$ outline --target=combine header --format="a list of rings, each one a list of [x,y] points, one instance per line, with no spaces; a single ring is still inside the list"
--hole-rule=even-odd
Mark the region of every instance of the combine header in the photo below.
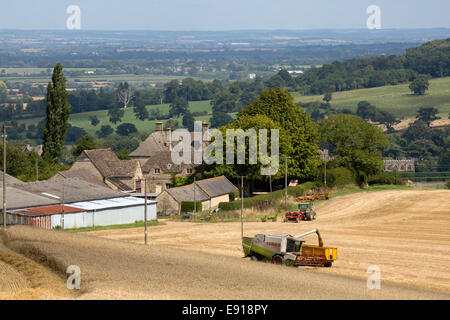
[[[295,236],[281,233],[271,234],[257,234],[254,238],[248,237],[244,237],[242,241],[244,253],[244,257],[249,257],[253,260],[270,262],[277,264],[291,266],[318,266],[331,267],[333,262],[337,259],[337,248],[327,247],[323,247],[323,242],[319,230],[315,229],[308,232]],[[305,244],[303,237],[315,233],[318,235],[318,245]]]
[[[329,189],[325,188],[314,188],[309,192],[301,196],[296,197],[297,201],[310,201],[323,200],[327,200],[331,197],[331,193]]]

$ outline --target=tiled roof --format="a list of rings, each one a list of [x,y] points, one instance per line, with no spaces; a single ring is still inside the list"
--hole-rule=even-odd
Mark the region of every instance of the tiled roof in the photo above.
[[[235,190],[239,190],[225,177],[222,176],[213,178],[202,180],[195,182],[195,197],[196,201],[203,201],[208,200],[214,197],[227,194]],[[175,198],[178,202],[187,201],[194,201],[194,184],[190,184],[190,185],[168,189],[166,191]]]
[[[135,160],[120,160],[116,155],[111,149],[97,149],[93,150],[85,150],[79,157],[76,161],[81,161],[87,157],[94,165],[100,173],[104,178],[109,178],[118,177],[122,178],[126,177],[129,178],[134,177],[136,171],[139,165],[139,162]]]
[[[233,191],[238,190],[238,188],[233,185],[225,176],[221,176],[213,178],[207,179],[197,181],[196,184],[207,194],[211,197],[214,197],[222,195],[228,194]]]
[[[167,131],[158,131],[150,134],[147,139],[142,142],[137,149],[130,154],[131,157],[149,157],[162,151],[165,151],[169,149],[168,140],[168,135]]]
[[[118,178],[112,177],[114,178],[107,178],[107,180],[116,186],[119,190],[128,192],[130,191],[134,191],[134,190],[124,183]]]
[[[130,178],[134,177],[139,164],[139,162],[135,160],[115,160],[111,161],[107,160],[106,163],[109,168],[110,174],[110,175],[106,177],[126,177]]]
[[[165,190],[170,194],[170,195],[174,197],[175,200],[179,202],[188,201],[194,201],[194,185],[192,184],[190,185],[168,189]],[[195,188],[195,201],[203,201],[211,199],[208,195],[197,186]]]
[[[161,151],[153,155],[146,161],[142,167],[143,173],[149,173],[152,169],[156,168],[160,169],[162,173],[180,173],[186,168],[195,166],[183,164],[179,165],[174,164],[172,160],[172,152],[167,150],[165,151]]]

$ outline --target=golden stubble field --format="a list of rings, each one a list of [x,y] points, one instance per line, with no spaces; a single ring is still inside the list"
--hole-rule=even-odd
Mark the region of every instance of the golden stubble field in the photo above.
[[[78,292],[56,290],[45,296],[88,299],[194,299],[450,299],[450,274],[448,267],[450,260],[450,190],[396,190],[354,194],[333,199],[317,207],[318,220],[312,222],[290,223],[254,222],[245,224],[245,235],[252,235],[261,232],[285,232],[296,234],[315,228],[320,229],[326,245],[339,247],[339,259],[332,268],[288,268],[242,259],[240,244],[240,223],[207,223],[169,222],[165,225],[150,228],[150,247],[143,246],[143,228],[98,231],[76,234],[23,227],[9,228],[7,235],[7,247],[14,250],[19,257],[38,262],[44,272],[60,279],[56,288],[64,283],[64,269],[73,264],[80,266],[82,275],[82,289]],[[37,298],[32,295],[27,296],[26,290],[32,286],[20,280],[21,272],[5,261],[0,250],[0,280],[18,278],[6,288],[0,287],[1,298],[21,293],[23,298]],[[382,285],[380,290],[368,290],[366,286],[367,268],[371,265],[380,266]],[[307,238],[309,242],[316,243],[316,237],[312,235]]]

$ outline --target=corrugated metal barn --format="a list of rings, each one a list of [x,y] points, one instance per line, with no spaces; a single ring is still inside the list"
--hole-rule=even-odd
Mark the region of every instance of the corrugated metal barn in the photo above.
[[[23,183],[19,185],[12,184],[7,186],[7,212],[7,224],[24,224],[49,229],[64,226],[64,229],[113,225],[122,224],[128,224],[144,220],[145,208],[145,199],[131,197],[124,193],[115,191],[78,179],[66,179],[64,183],[47,181],[43,182]],[[157,219],[156,208],[156,201],[147,200],[147,217],[148,221]]]

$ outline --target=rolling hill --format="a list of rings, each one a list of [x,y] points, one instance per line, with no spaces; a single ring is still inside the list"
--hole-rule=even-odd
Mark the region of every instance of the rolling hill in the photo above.
[[[374,88],[353,90],[333,93],[331,105],[339,110],[348,109],[356,111],[358,102],[366,100],[378,108],[389,112],[402,119],[411,118],[415,118],[418,107],[436,107],[439,111],[439,115],[446,119],[450,111],[450,77],[440,78],[430,80],[430,87],[426,94],[422,96],[414,96],[408,88],[409,84],[405,84],[393,86],[386,86]],[[323,95],[307,96],[302,96],[298,94],[294,94],[295,102],[307,103],[317,101],[322,102]]]

